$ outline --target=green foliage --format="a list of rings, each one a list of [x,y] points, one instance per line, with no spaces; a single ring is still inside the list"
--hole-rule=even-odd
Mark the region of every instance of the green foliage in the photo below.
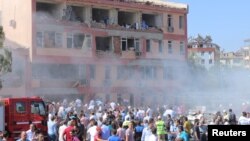
[[[3,31],[3,27],[1,25],[0,28],[0,48],[3,48],[4,41],[5,37],[5,35]]]
[[[0,90],[2,87],[2,81],[1,76],[7,73],[12,71],[12,55],[11,51],[5,48],[4,49],[4,45],[5,35],[3,31],[3,27],[1,25],[0,27]]]

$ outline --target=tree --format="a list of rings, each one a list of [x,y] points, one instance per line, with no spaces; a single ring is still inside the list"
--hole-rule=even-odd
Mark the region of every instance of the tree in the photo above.
[[[2,25],[1,27],[0,25],[0,90],[2,87],[2,76],[7,73],[13,71],[11,70],[12,62],[12,54],[9,49],[4,48],[4,44],[5,36],[3,29]]]

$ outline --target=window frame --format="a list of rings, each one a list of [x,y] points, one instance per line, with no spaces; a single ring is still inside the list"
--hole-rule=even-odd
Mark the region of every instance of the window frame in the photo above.
[[[151,52],[151,41],[152,40],[148,39],[146,41],[146,52]]]
[[[16,111],[15,109],[16,113],[22,113],[20,114],[25,113],[27,112],[26,103],[21,101],[17,102],[15,104],[16,109],[15,107]],[[24,108],[21,112],[19,108],[21,107],[16,104],[21,104],[22,107],[20,108]]]
[[[179,16],[179,29],[183,29],[184,27],[184,16],[180,15],[182,16]]]
[[[169,39],[168,44],[168,54],[173,54],[173,41],[170,41]]]

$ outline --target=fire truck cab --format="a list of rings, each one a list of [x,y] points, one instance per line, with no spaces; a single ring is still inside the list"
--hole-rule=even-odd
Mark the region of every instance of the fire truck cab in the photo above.
[[[39,97],[27,97],[25,98],[8,98],[0,99],[0,131],[6,130],[10,133],[9,140],[13,140],[13,141],[19,138],[21,132],[29,130],[29,128],[30,124],[34,124],[36,127],[36,129],[43,133],[45,136],[47,132],[47,109],[43,100]]]

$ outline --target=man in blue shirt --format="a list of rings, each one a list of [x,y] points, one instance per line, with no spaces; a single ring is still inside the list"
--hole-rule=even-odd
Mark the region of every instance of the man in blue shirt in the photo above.
[[[188,133],[185,131],[184,130],[183,126],[178,126],[179,133],[180,133],[178,137],[177,136],[178,140],[186,141],[190,141],[189,137],[190,137]]]
[[[50,118],[48,122],[47,121],[48,135],[49,141],[55,141],[56,140],[57,128],[57,123],[55,121],[55,117],[53,116],[51,116],[51,120]]]
[[[102,135],[102,139],[107,140],[110,136],[111,135],[109,126],[108,125],[108,121],[106,121],[108,120],[104,121],[102,127],[101,125],[102,133],[101,137]]]
[[[111,135],[108,139],[108,141],[122,141],[120,137],[116,135],[117,133],[118,132],[114,129],[113,131],[112,129],[112,137]]]

